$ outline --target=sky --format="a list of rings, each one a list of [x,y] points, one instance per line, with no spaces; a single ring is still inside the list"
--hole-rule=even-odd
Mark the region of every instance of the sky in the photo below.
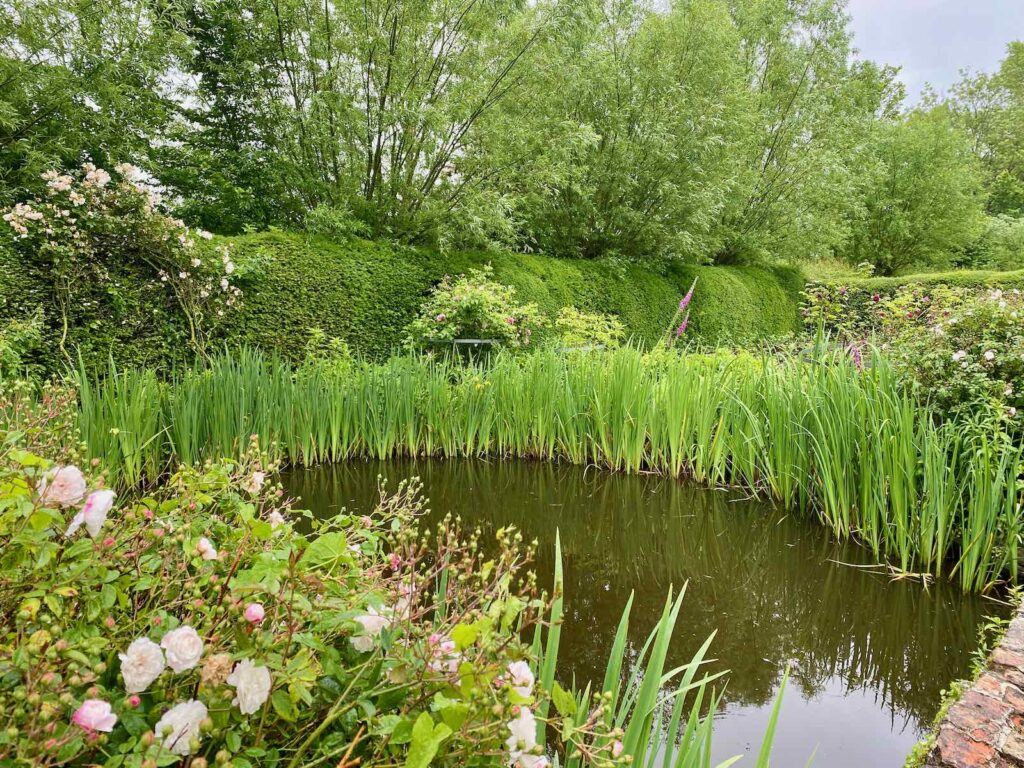
[[[855,47],[859,49],[863,58],[902,67],[901,78],[907,87],[908,102],[915,103],[926,81],[942,93],[959,79],[959,71],[965,67],[975,71],[994,71],[1005,54],[1006,44],[1012,40],[1024,40],[1024,0],[849,0]]]

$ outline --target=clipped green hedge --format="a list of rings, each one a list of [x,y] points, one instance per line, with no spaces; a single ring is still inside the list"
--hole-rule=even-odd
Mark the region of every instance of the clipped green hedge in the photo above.
[[[271,348],[287,354],[297,353],[312,326],[345,340],[357,351],[373,355],[387,354],[401,343],[405,326],[413,318],[427,293],[445,274],[453,275],[490,262],[497,280],[516,287],[518,301],[534,302],[551,317],[569,303],[588,311],[611,313],[622,319],[629,337],[648,343],[661,337],[670,322],[682,295],[697,276],[690,326],[694,335],[712,343],[722,341],[750,342],[799,330],[799,300],[804,281],[799,269],[756,267],[697,267],[673,264],[662,274],[628,262],[569,260],[536,255],[505,253],[441,253],[357,240],[342,244],[276,232],[233,238],[234,258],[244,271],[244,307],[232,319],[228,335],[231,341]]]
[[[282,232],[267,232],[226,239],[234,253],[237,281],[244,291],[241,309],[229,317],[218,340],[229,345],[254,345],[298,359],[312,327],[345,340],[356,353],[383,356],[400,346],[405,328],[432,287],[446,274],[454,275],[491,262],[496,279],[516,287],[519,301],[536,303],[553,318],[565,305],[617,315],[632,339],[647,344],[661,337],[673,317],[679,300],[696,276],[698,283],[691,309],[690,335],[705,342],[750,342],[799,330],[799,306],[804,280],[799,269],[778,267],[699,267],[670,263],[661,272],[620,260],[569,260],[537,255],[505,253],[448,253],[360,240],[341,243]],[[110,287],[94,290],[83,305],[74,308],[68,346],[80,350],[88,365],[104,364],[111,355],[119,364],[184,365],[192,358],[182,322],[165,292],[143,290],[128,265]],[[64,363],[55,349],[61,323],[42,275],[28,274],[7,251],[0,247],[0,321],[27,316],[42,306],[47,326],[48,345],[33,361],[57,371]]]
[[[953,271],[914,274],[902,276],[888,277],[851,278],[821,281],[827,285],[854,287],[875,293],[882,293],[906,286],[916,286],[925,287],[933,285],[943,285],[966,288],[985,287],[998,287],[1006,289],[1024,288],[1024,270],[1008,271],[982,270],[957,270]]]

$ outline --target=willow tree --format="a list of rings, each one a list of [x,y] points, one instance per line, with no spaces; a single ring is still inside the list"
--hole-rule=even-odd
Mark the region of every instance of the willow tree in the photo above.
[[[225,3],[194,5],[186,32],[201,42],[189,67],[196,77],[195,102],[183,134],[186,149],[202,145],[196,138],[214,131],[218,139],[226,137],[234,155],[261,158],[254,168],[246,168],[247,182],[262,173],[304,207],[327,203],[367,222],[376,234],[419,237],[471,192],[480,176],[489,172],[474,149],[480,124],[497,103],[518,95],[535,46],[557,17],[557,5],[525,3],[521,0],[398,2],[391,0],[259,0],[230,0]]]

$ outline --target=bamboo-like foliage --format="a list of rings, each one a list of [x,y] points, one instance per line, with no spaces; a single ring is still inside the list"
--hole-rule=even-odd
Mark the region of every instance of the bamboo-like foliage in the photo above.
[[[985,435],[931,423],[925,410],[904,394],[885,363],[877,354],[862,371],[843,354],[780,361],[747,356],[649,355],[628,348],[609,352],[497,356],[484,365],[397,356],[382,363],[360,361],[307,364],[297,369],[253,350],[217,356],[204,368],[178,373],[162,384],[152,372],[112,370],[101,376],[79,375],[82,433],[94,456],[101,457],[119,481],[129,484],[155,481],[171,462],[191,463],[210,457],[235,455],[253,433],[261,436],[275,454],[299,466],[360,457],[514,457],[587,463],[625,472],[657,471],[713,486],[732,485],[819,517],[838,538],[854,537],[901,571],[955,577],[965,590],[984,591],[1006,576],[1016,578],[1017,539],[1020,534],[1022,454]]]

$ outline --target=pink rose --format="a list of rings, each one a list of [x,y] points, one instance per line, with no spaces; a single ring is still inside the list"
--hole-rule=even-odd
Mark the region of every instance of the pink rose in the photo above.
[[[251,623],[256,624],[260,623],[265,618],[265,610],[261,603],[249,603],[244,610],[244,618]]]
[[[98,699],[88,699],[75,711],[71,721],[88,732],[111,732],[118,719],[113,713],[111,706],[108,702]]]

